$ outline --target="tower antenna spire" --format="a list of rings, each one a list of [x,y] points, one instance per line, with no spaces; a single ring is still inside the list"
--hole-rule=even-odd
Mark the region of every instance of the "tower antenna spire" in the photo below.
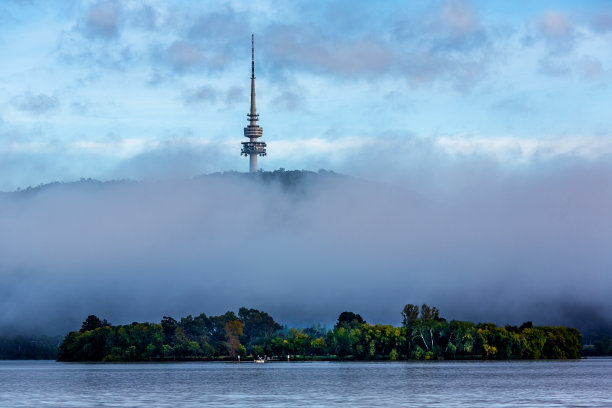
[[[263,134],[263,129],[256,124],[259,119],[256,109],[255,75],[254,42],[254,34],[252,34],[251,43],[252,58],[251,65],[251,101],[250,112],[247,114],[249,125],[244,128],[244,136],[248,138],[249,142],[241,142],[242,146],[241,155],[249,156],[250,168],[250,172],[257,172],[257,156],[266,156],[266,143],[257,141]]]
[[[255,69],[254,52],[254,34],[252,34],[252,70],[252,74],[251,79],[255,79]]]

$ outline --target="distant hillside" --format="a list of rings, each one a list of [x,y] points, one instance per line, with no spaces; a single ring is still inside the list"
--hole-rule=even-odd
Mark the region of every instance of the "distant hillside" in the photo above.
[[[196,176],[193,180],[204,181],[217,181],[221,180],[230,181],[262,181],[266,183],[278,183],[288,190],[294,189],[305,186],[308,183],[325,180],[326,181],[357,180],[349,176],[336,173],[332,171],[320,170],[316,172],[305,170],[288,170],[280,169],[273,171],[260,171],[256,173],[248,173],[232,171],[220,172]],[[121,185],[154,184],[174,183],[176,181],[154,181],[140,182],[132,180],[114,180],[104,181],[88,178],[81,178],[80,180],[68,182],[53,182],[40,184],[36,186],[29,186],[25,188],[21,188],[13,192],[0,192],[0,195],[15,194],[24,195],[57,188],[79,188],[83,189],[104,187]],[[180,182],[186,182],[189,180],[183,180]]]
[[[25,197],[47,191],[76,191],[81,192],[98,191],[120,187],[144,187],[193,186],[191,187],[205,186],[209,183],[217,185],[224,184],[248,183],[259,182],[268,187],[279,186],[283,192],[300,195],[310,193],[329,188],[341,188],[348,189],[352,192],[359,191],[367,192],[369,198],[383,195],[391,198],[395,197],[403,201],[409,196],[412,205],[420,207],[434,203],[419,194],[398,187],[357,178],[322,169],[316,172],[307,170],[287,170],[281,169],[272,171],[261,171],[254,173],[231,171],[219,172],[197,176],[192,179],[151,181],[117,180],[102,181],[90,178],[69,182],[51,182],[28,187],[11,192],[0,192],[0,197]]]

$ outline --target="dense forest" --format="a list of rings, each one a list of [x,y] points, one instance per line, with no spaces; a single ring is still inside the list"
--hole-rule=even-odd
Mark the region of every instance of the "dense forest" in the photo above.
[[[395,360],[406,359],[424,360],[453,359],[566,359],[579,358],[581,334],[575,329],[563,327],[534,326],[529,322],[516,326],[499,327],[491,323],[476,323],[454,320],[448,321],[440,316],[438,308],[408,304],[402,311],[403,322],[400,327],[366,323],[358,313],[342,312],[332,330],[318,326],[302,329],[282,327],[267,313],[254,309],[240,308],[237,315],[231,311],[219,316],[207,316],[203,313],[195,317],[190,315],[179,320],[165,316],[160,323],[135,323],[115,326],[93,315],[87,318],[78,332],[69,332],[60,346],[58,360],[63,361],[104,361],[108,362],[166,360],[224,360],[266,355],[274,359],[314,360],[321,359]]]

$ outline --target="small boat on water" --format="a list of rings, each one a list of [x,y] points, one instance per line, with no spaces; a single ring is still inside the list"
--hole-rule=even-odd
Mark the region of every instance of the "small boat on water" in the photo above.
[[[255,363],[263,363],[265,362],[264,358],[263,358],[259,356],[252,361]]]

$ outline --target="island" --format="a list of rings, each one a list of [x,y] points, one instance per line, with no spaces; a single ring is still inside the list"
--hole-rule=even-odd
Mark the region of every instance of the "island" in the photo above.
[[[420,306],[408,304],[402,309],[402,326],[367,323],[358,313],[342,312],[331,330],[319,325],[306,328],[291,328],[278,324],[267,312],[241,307],[237,314],[231,311],[219,316],[208,316],[203,313],[194,317],[189,315],[178,320],[164,315],[160,323],[133,323],[125,325],[114,325],[93,315],[87,317],[80,330],[68,333],[59,347],[58,361],[105,362],[153,361],[243,361],[264,355],[273,360],[445,360],[572,359],[580,358],[581,334],[577,329],[564,327],[534,326],[530,321],[518,326],[507,325],[500,327],[492,323],[476,323],[442,318],[438,309],[424,304]]]

